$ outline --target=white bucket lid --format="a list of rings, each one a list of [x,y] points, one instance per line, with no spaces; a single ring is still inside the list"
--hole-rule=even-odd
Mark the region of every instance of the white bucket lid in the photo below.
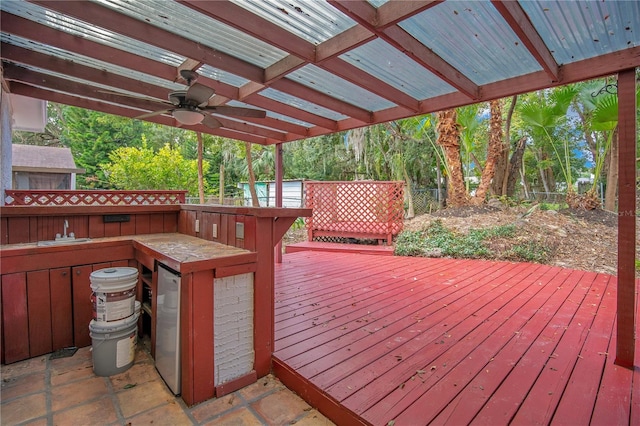
[[[112,267],[95,271],[90,274],[90,279],[92,283],[117,284],[137,279],[138,271],[136,268],[130,267]]]

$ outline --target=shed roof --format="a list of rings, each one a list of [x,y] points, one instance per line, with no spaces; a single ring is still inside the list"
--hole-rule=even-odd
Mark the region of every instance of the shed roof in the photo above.
[[[12,144],[12,171],[19,171],[40,172],[57,173],[84,173],[84,169],[78,169],[75,163],[70,149],[63,147],[53,147],[17,144]]]
[[[168,108],[165,102],[169,92],[186,88],[178,70],[188,68],[201,74],[198,82],[217,90],[208,106],[242,106],[266,111],[266,118],[239,117],[212,113],[223,127],[213,129],[202,125],[190,126],[195,130],[261,144],[285,142],[383,122],[611,74],[640,65],[640,1],[571,1],[553,0],[503,1],[492,0],[400,1],[372,0],[297,0],[161,1],[145,0],[35,1],[4,1],[0,3],[1,53],[5,77],[11,92],[130,117]],[[170,113],[145,118],[156,123],[179,125]]]

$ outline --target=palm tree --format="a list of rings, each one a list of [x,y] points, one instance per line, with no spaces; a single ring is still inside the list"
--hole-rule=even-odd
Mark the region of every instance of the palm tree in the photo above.
[[[487,155],[485,164],[482,173],[480,182],[472,202],[476,205],[482,204],[485,200],[487,192],[495,173],[495,166],[502,154],[503,146],[503,135],[502,130],[503,126],[502,119],[502,105],[500,100],[494,100],[490,102],[490,123],[489,142],[487,146]]]
[[[577,92],[574,86],[566,86],[560,89],[543,91],[527,98],[518,108],[522,121],[528,128],[536,147],[534,153],[545,189],[548,193],[552,189],[549,181],[551,164],[548,149],[552,150],[556,157],[567,186],[566,201],[572,207],[577,207],[576,193],[573,187],[571,160],[573,156],[568,138],[559,141],[557,130],[559,125],[566,119],[567,111]],[[562,147],[559,151],[558,146]]]
[[[456,110],[451,109],[443,111],[437,113],[437,131],[438,133],[437,144],[441,146],[444,151],[448,174],[448,179],[447,204],[453,207],[458,207],[470,204],[469,200],[465,187],[460,152],[460,130],[456,118]]]

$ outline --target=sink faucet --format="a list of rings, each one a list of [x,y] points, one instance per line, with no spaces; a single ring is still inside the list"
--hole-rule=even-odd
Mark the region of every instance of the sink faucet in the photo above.
[[[68,220],[65,219],[64,221],[63,228],[63,238],[67,238],[67,230],[69,226],[68,221]]]

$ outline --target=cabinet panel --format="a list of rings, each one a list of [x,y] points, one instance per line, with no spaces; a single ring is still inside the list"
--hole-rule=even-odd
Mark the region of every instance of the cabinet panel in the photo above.
[[[24,359],[29,358],[28,324],[27,307],[27,296],[26,273],[16,273],[12,274],[3,275],[0,282],[2,295],[2,325],[4,337],[4,362],[9,363]]]
[[[72,283],[73,317],[73,327],[74,345],[78,347],[84,347],[91,344],[88,327],[92,316],[90,280],[90,275],[92,271],[91,265],[85,265],[72,268]]]
[[[51,306],[52,345],[54,351],[60,349],[74,345],[73,326],[72,291],[71,284],[71,268],[62,268],[52,269],[49,276],[50,282]]]
[[[49,270],[27,272],[27,296],[28,318],[29,342],[29,356],[33,357],[52,352],[52,335],[49,275]]]

